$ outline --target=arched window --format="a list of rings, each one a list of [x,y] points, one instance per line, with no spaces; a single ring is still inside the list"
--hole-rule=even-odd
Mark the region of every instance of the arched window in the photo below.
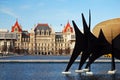
[[[37,30],[37,36],[39,34],[39,30]]]
[[[41,29],[39,33],[41,36]]]
[[[51,31],[49,31],[49,36],[51,33]]]
[[[46,35],[46,33],[48,32],[44,31],[44,35]]]
[[[16,33],[18,30],[18,28],[13,29],[15,30]]]
[[[44,30],[41,30],[41,35],[44,35]]]

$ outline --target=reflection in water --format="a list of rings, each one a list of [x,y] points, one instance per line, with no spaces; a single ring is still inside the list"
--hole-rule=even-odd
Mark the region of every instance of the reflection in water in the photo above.
[[[76,79],[77,80],[98,80],[95,76],[94,78],[94,74],[93,76],[88,76],[84,74],[85,75],[79,74],[78,75]]]
[[[115,80],[115,76],[117,75],[114,74],[109,76],[112,78],[110,79]]]
[[[4,63],[0,63],[0,80],[120,80],[120,63],[116,63],[116,67],[117,71],[115,75],[111,75],[107,74],[107,71],[111,69],[110,68],[111,64],[109,63],[96,63],[92,64],[91,69],[93,71],[94,75],[92,76],[88,76],[84,74],[78,74],[74,72],[78,67],[78,63],[73,64],[70,70],[73,73],[69,75],[64,75],[60,72],[64,71],[65,67],[66,67],[67,63],[36,63],[38,62],[34,63],[6,63],[2,62]],[[30,58],[35,59],[36,57],[36,56],[26,56],[22,57],[22,59],[26,59]],[[53,55],[52,58],[49,56],[49,58],[46,56],[45,59],[50,59],[48,58],[52,59],[53,59]],[[41,56],[39,57],[37,56],[37,59],[42,58],[42,59],[45,57]],[[62,59],[61,57],[55,57],[57,60],[57,58]],[[63,59],[69,59],[67,58],[63,57],[65,58]],[[19,59],[21,59],[20,56]]]
[[[65,75],[65,80],[75,80],[75,76],[67,75]]]
[[[119,74],[115,75],[117,74],[112,75],[106,74],[103,75],[102,73],[102,75],[100,74],[90,76],[86,75],[79,74],[75,75],[71,75],[73,74],[69,75],[64,75],[64,80],[120,80],[120,76],[119,78],[120,75]]]

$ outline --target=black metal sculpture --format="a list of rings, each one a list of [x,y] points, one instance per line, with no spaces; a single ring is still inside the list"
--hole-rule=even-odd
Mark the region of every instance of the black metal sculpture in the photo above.
[[[89,49],[87,45],[89,43],[86,43],[88,39],[87,38],[87,34],[89,34],[90,30],[90,24],[89,24],[89,28],[87,25],[83,14],[82,13],[82,18],[84,26],[83,29],[84,27],[84,34],[81,32],[77,26],[74,21],[72,21],[74,28],[76,36],[76,40],[75,45],[72,56],[71,57],[69,62],[65,71],[68,71],[71,66],[75,60],[80,54],[82,51],[83,53],[82,52],[83,57],[80,57],[84,59],[81,59],[80,66],[79,64],[79,69],[81,69],[81,67],[89,56],[88,52],[89,54],[89,52],[85,50]],[[90,20],[91,18],[90,13],[89,15],[89,22],[92,20]]]
[[[82,18],[84,33],[81,32],[73,20],[72,22],[74,27],[76,38],[75,45],[72,55],[65,71],[66,72],[68,72],[71,66],[74,62],[76,59],[80,54],[82,51],[81,58],[78,70],[81,70],[82,66],[85,64],[87,59],[89,59],[85,67],[87,70],[93,62],[98,58],[102,56],[103,55],[112,53],[110,54],[112,54],[111,71],[114,71],[115,69],[115,61],[114,57],[118,59],[120,59],[120,34],[112,40],[112,44],[109,43],[106,39],[102,30],[102,29],[100,30],[98,38],[93,35],[90,30],[91,22],[91,14],[89,10],[89,27],[87,24],[83,14],[82,13]]]
[[[84,43],[85,47],[81,55],[81,60],[80,61],[79,67],[78,70],[81,70],[82,67],[83,65],[86,61],[90,57],[91,51],[92,50],[92,46],[90,45],[89,39],[96,40],[97,38],[93,34],[91,34],[91,32],[90,32],[90,23],[89,23],[89,28],[84,17],[84,15],[82,13],[83,29],[84,29],[85,44]],[[89,14],[89,22],[90,22],[90,14]],[[90,13],[90,12],[89,12]]]
[[[92,46],[93,46],[92,53],[88,62],[86,66],[87,69],[97,58],[98,58],[105,54],[107,54],[111,53],[111,50],[112,48],[110,44],[106,39],[103,33],[102,29],[101,28],[99,35],[99,36],[95,42],[93,42],[93,44],[92,41],[89,42],[92,43]]]
[[[76,59],[83,50],[85,47],[84,42],[85,44],[85,39],[83,34],[78,28],[74,21],[73,22],[74,28],[76,36],[76,40],[75,45],[72,56],[71,57],[69,62],[65,71],[68,71],[71,66]]]
[[[120,33],[119,35],[115,37],[112,41],[113,51],[115,58],[120,59]]]

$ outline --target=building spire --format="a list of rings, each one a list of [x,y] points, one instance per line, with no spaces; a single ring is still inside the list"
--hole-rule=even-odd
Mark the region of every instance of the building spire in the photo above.
[[[15,23],[12,27],[11,33],[12,32],[14,32],[15,28],[18,28],[18,32],[22,32],[22,29],[18,22],[18,19],[16,17],[16,22]]]
[[[69,20],[63,30],[64,33],[68,31],[69,28],[71,33],[73,32],[73,30],[69,22]]]

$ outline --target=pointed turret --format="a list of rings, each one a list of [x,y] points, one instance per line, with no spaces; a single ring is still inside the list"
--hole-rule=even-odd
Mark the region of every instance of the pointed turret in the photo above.
[[[62,32],[64,33],[69,32],[73,33],[73,29],[70,24],[69,21],[68,22],[64,28]]]
[[[14,25],[15,26],[12,26],[11,32],[22,32],[22,29],[18,22],[18,21],[17,19]]]

